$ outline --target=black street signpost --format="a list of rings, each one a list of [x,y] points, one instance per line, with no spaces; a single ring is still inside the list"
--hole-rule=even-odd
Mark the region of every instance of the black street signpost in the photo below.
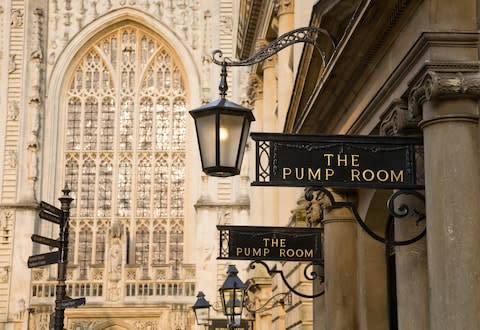
[[[64,330],[64,308],[77,307],[86,303],[85,297],[72,299],[66,296],[66,273],[68,261],[68,241],[69,231],[70,205],[73,200],[69,195],[70,191],[66,186],[63,190],[64,195],[58,199],[61,203],[61,209],[54,206],[43,201],[39,202],[39,210],[38,214],[39,218],[49,221],[55,224],[59,225],[59,235],[58,239],[49,238],[35,234],[31,236],[33,242],[53,247],[59,249],[56,251],[30,256],[27,263],[29,268],[44,266],[57,263],[57,279],[55,305],[55,311],[52,315],[50,322],[50,328],[56,330]]]
[[[326,187],[370,188],[387,189],[423,189],[422,175],[417,173],[417,169],[423,169],[423,143],[421,138],[406,137],[332,135],[307,135],[267,133],[250,133],[256,144],[256,181],[252,182],[253,186],[313,187],[317,186]]]
[[[220,255],[217,259],[250,260],[295,261],[301,261],[312,262],[316,264],[320,263],[322,259],[321,242],[321,228],[276,227],[229,226],[217,225],[220,235]]]

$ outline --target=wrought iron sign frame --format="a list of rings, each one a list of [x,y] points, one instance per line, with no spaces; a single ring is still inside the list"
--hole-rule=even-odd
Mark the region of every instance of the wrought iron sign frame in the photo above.
[[[255,186],[308,187],[313,186],[323,187],[350,188],[409,189],[424,189],[423,178],[416,169],[422,167],[423,155],[423,142],[421,138],[415,137],[358,136],[346,135],[308,135],[269,133],[251,133],[251,138],[255,141],[256,149],[256,168],[255,181],[250,185]]]

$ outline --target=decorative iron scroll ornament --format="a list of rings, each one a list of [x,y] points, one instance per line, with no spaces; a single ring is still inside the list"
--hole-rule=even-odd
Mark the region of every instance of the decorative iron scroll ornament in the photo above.
[[[212,54],[212,60],[215,64],[223,66],[249,66],[260,62],[272,56],[287,47],[296,43],[308,43],[313,44],[320,53],[325,65],[325,53],[316,46],[316,42],[319,34],[325,35],[334,48],[336,47],[336,42],[329,33],[325,29],[314,27],[303,27],[288,32],[282,35],[263,48],[251,57],[242,60],[234,61],[227,57],[224,57],[222,50],[215,50]]]
[[[281,305],[283,306],[292,304],[291,294],[290,290],[286,292],[281,292],[276,294],[271,297],[264,303],[260,307],[255,308],[255,302],[249,301],[248,295],[246,296],[244,306],[248,312],[253,314],[257,313],[261,313],[270,310],[276,306]]]
[[[288,282],[282,270],[277,270],[275,265],[272,269],[263,261],[258,260],[253,260],[249,265],[249,269],[253,269],[257,268],[255,264],[260,264],[267,270],[268,274],[272,277],[276,274],[280,274],[283,282],[291,292],[295,294],[304,298],[316,298],[324,294],[325,291],[323,290],[320,292],[310,295],[305,294],[294,289]],[[308,280],[313,281],[318,279],[323,283],[323,277],[313,270],[309,272],[307,270],[314,265],[312,263],[308,263],[304,269],[304,277]]]
[[[374,239],[389,246],[402,246],[411,244],[421,239],[426,233],[426,227],[421,228],[418,234],[411,238],[404,240],[397,240],[387,235],[384,237],[379,235],[369,228],[362,219],[354,203],[350,202],[340,202],[336,201],[331,191],[323,187],[311,187],[305,189],[305,199],[310,202],[314,197],[314,192],[321,192],[325,198],[329,201],[329,208],[340,208],[344,207],[349,208],[354,216],[356,221],[366,233]],[[422,194],[415,190],[397,190],[389,198],[387,202],[388,215],[387,224],[387,228],[395,220],[405,218],[409,216],[416,218],[416,224],[417,226],[427,218],[424,210],[411,206],[402,201],[397,206],[395,201],[399,201],[401,197],[410,196],[415,198],[424,205],[425,201],[425,198]]]

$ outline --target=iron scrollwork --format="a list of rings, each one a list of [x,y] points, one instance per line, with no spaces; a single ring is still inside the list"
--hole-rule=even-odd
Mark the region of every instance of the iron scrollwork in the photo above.
[[[336,42],[329,33],[325,29],[314,27],[303,27],[288,32],[282,35],[263,48],[251,57],[241,60],[235,61],[227,57],[224,57],[222,50],[215,50],[212,54],[212,62],[218,65],[225,66],[249,66],[260,62],[272,56],[287,47],[296,43],[309,43],[315,46],[319,34],[323,35],[327,38],[334,48],[336,47]],[[325,63],[325,56],[324,52],[320,51],[324,65]]]
[[[314,192],[320,193],[325,198],[327,198],[327,203],[329,208],[341,208],[345,207],[350,209],[356,221],[367,234],[374,239],[388,246],[402,246],[411,244],[419,240],[425,236],[426,232],[426,227],[423,228],[418,234],[411,238],[403,240],[396,240],[387,235],[381,236],[368,227],[361,217],[354,203],[346,201],[336,201],[334,196],[331,191],[323,187],[306,188],[305,195],[305,199],[308,201],[312,201],[314,197]],[[401,197],[410,196],[415,198],[424,206],[425,202],[425,198],[422,194],[415,190],[397,190],[389,198],[387,202],[388,215],[387,224],[393,223],[393,220],[405,218],[408,216],[414,217],[417,226],[426,220],[426,213],[420,208],[414,207],[402,201],[397,205],[396,201],[401,200]]]
[[[282,270],[278,270],[275,265],[272,269],[263,261],[259,260],[255,260],[249,263],[249,269],[255,269],[257,264],[261,265],[267,270],[268,274],[272,277],[277,274],[280,274],[282,280],[289,290],[293,293],[304,298],[316,298],[324,294],[324,290],[321,291],[312,295],[308,295],[304,293],[298,291],[289,284],[285,275]],[[322,276],[321,276],[312,269],[309,273],[308,270],[311,267],[313,267],[313,262],[306,265],[304,271],[304,275],[307,280],[313,281],[317,279],[321,280],[323,282]]]

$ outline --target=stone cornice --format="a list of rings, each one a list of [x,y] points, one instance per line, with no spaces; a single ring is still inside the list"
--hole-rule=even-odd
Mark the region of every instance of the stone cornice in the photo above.
[[[442,99],[463,98],[467,98],[480,99],[480,76],[477,63],[477,72],[468,72],[456,71],[450,72],[429,70],[424,73],[409,93],[408,100],[408,110],[409,118],[413,120],[420,120],[422,116],[422,106],[425,102]]]
[[[0,204],[0,209],[26,209],[35,210],[38,208],[38,204],[36,203],[4,203]]]
[[[349,132],[356,135],[363,125],[370,120],[376,109],[383,106],[383,102],[388,99],[393,92],[405,79],[409,79],[408,86],[415,86],[421,78],[430,70],[441,72],[479,72],[479,62],[426,62],[418,71],[412,79],[408,78],[410,71],[422,57],[429,48],[436,47],[467,47],[476,48],[479,40],[479,34],[475,32],[464,32],[460,31],[452,32],[438,32],[426,31],[421,34],[403,59],[388,78],[375,96],[370,102],[361,116],[352,126]],[[401,98],[407,100],[409,91],[408,90]],[[417,117],[416,122],[420,121]]]

